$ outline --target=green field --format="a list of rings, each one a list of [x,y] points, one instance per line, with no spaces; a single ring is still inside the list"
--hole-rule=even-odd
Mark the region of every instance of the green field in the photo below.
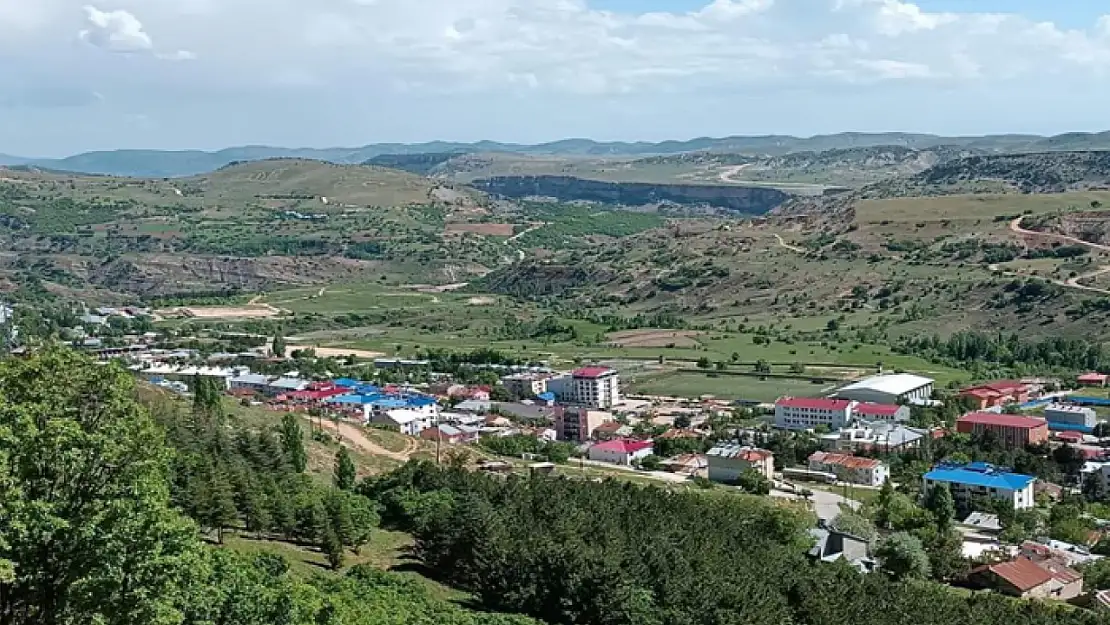
[[[648,377],[635,381],[626,392],[633,394],[661,395],[696,398],[705,395],[711,395],[717,398],[735,400],[739,399],[766,402],[771,402],[784,395],[816,395],[830,389],[833,385],[825,384],[815,384],[804,380],[776,379],[762,380],[754,377],[722,375],[715,377],[713,373],[670,373],[661,375]]]

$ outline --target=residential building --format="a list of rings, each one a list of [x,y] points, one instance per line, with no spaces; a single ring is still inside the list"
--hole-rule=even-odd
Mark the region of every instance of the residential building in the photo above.
[[[290,377],[282,377],[270,382],[266,391],[268,394],[275,395],[285,394],[305,390],[309,387],[309,382],[300,378]]]
[[[1093,489],[1102,495],[1110,494],[1110,462],[1092,462],[1085,463],[1080,472],[1082,482],[1086,486],[1093,482]]]
[[[708,459],[706,455],[700,454],[684,454],[659,462],[662,469],[673,473],[685,475],[695,475],[700,474],[708,469]]]
[[[1001,380],[966,388],[960,391],[959,396],[971,399],[976,405],[976,409],[982,410],[1004,406],[1008,404],[1020,404],[1029,401],[1030,395],[1030,386],[1023,382],[1012,380]]]
[[[525,399],[538,396],[547,392],[547,380],[552,377],[548,374],[540,373],[518,373],[501,378],[502,383],[510,396],[517,398]]]
[[[467,400],[454,405],[454,410],[462,412],[481,414],[485,414],[491,411],[493,406],[490,401],[471,400]]]
[[[270,382],[272,378],[269,376],[258,374],[248,374],[237,376],[230,379],[229,384],[231,390],[242,389],[249,390],[257,394],[262,394],[268,391]]]
[[[964,465],[954,464],[939,464],[923,476],[925,491],[946,483],[957,503],[969,504],[976,497],[987,497],[1005,502],[1014,509],[1030,509],[1035,506],[1034,495],[1034,484],[1036,477],[1014,473],[987,463],[978,462]]]
[[[893,404],[914,403],[914,401],[927,401],[932,397],[934,384],[932,379],[904,373],[897,374],[884,374],[873,376],[846,386],[838,390],[835,394],[836,398],[865,402],[884,404]]]
[[[620,439],[595,444],[589,448],[588,455],[590,460],[628,466],[641,459],[653,454],[653,443],[649,441],[644,441],[628,439]]]
[[[575,370],[572,374],[572,389],[573,403],[600,409],[608,409],[620,403],[619,376],[616,370],[607,367],[597,366],[589,366]]]
[[[884,404],[864,402],[855,404],[852,411],[852,417],[858,420],[875,422],[873,421],[905,422],[909,420],[911,413],[909,405]]]
[[[1080,386],[1093,387],[1104,387],[1107,385],[1108,375],[1095,372],[1091,372],[1077,376],[1077,382]]]
[[[889,468],[879,460],[849,455],[823,452],[818,451],[810,455],[808,459],[808,467],[810,471],[829,473],[836,475],[838,480],[858,484],[877,487],[882,485],[889,477]]]
[[[775,417],[774,424],[776,428],[796,430],[812,429],[823,426],[836,430],[846,426],[850,421],[855,402],[843,399],[786,397],[777,401],[775,405]]]
[[[979,512],[971,512],[960,524],[960,529],[970,533],[976,533],[996,536],[1000,534],[1003,529],[998,515]]]
[[[877,562],[870,557],[870,545],[866,540],[828,527],[823,524],[817,528],[808,531],[816,543],[807,554],[811,559],[822,562],[845,561],[862,572],[870,572],[876,569]]]
[[[613,414],[606,412],[577,406],[569,407],[555,412],[555,427],[559,440],[577,442],[584,442],[591,439],[595,430],[604,423],[614,420]]]
[[[850,426],[820,437],[822,448],[828,451],[837,451],[848,452],[873,450],[887,452],[918,448],[927,435],[927,431],[907,427],[897,423],[881,421],[869,423],[854,423]]]
[[[1002,445],[1008,449],[1021,449],[1029,445],[1045,442],[1049,437],[1049,428],[1045,420],[1015,415],[999,414],[988,412],[973,412],[960,417],[956,423],[956,430],[961,433],[979,435],[990,432],[996,435]]]
[[[768,479],[773,479],[774,467],[773,453],[767,450],[734,444],[722,444],[714,447],[707,452],[708,470],[708,479],[716,482],[729,483],[735,482],[741,474],[750,469],[756,471]]]
[[[1088,548],[1061,541],[1051,540],[1044,540],[1043,542],[1025,541],[1019,547],[1020,554],[1034,561],[1052,560],[1070,567],[1081,566],[1103,558],[1103,556],[1091,553]]]
[[[1063,599],[1064,590],[1073,588],[1058,581],[1054,575],[1029,559],[1019,556],[1010,561],[981,566],[973,569],[969,576],[970,583],[981,588],[991,588],[1003,594],[1022,598],[1039,599],[1056,598]],[[1081,590],[1081,576],[1079,576]]]
[[[433,441],[437,441],[441,443],[450,445],[471,443],[477,441],[479,437],[479,428],[473,426],[440,424],[423,430],[419,434],[422,439]]]
[[[630,426],[615,420],[603,423],[595,429],[591,437],[599,441],[605,441],[629,437],[633,433],[634,429]]]
[[[1097,424],[1097,416],[1094,409],[1082,406],[1067,404],[1054,403],[1046,406],[1044,412],[1044,416],[1049,425],[1049,429],[1055,431],[1063,431],[1092,432]]]
[[[417,436],[424,430],[431,426],[431,421],[426,414],[419,411],[408,409],[393,409],[372,413],[369,423],[387,427],[398,432],[412,436]]]

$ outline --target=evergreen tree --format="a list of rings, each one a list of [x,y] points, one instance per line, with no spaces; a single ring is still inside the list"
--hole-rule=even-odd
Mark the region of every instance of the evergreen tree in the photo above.
[[[244,518],[247,530],[260,534],[270,528],[272,522],[269,503],[263,490],[252,485],[248,489],[244,496]]]
[[[204,526],[217,531],[217,542],[223,544],[223,530],[238,520],[238,511],[235,504],[234,496],[235,492],[226,471],[221,467],[214,467],[208,471],[206,482],[201,490],[201,500],[198,504],[198,519]]]
[[[356,468],[349,451],[346,446],[340,446],[335,458],[334,475],[334,483],[337,488],[344,491],[350,491],[354,487],[356,479]]]
[[[930,489],[926,499],[926,508],[933,513],[938,533],[943,535],[948,533],[952,528],[953,521],[956,514],[956,508],[954,499],[947,484],[939,484]]]
[[[273,355],[281,358],[285,357],[286,349],[285,339],[280,330],[274,337],[272,341],[271,348]]]
[[[351,510],[350,500],[352,496],[344,491],[333,490],[328,495],[325,501],[325,506],[327,513],[327,530],[333,533],[343,545],[355,545],[355,530]]]
[[[338,570],[342,565],[344,557],[344,548],[342,542],[331,528],[327,528],[324,532],[321,547],[327,558],[329,564],[333,570]]]
[[[296,473],[303,473],[307,467],[307,455],[304,445],[304,436],[296,415],[288,413],[283,416],[281,428],[282,445],[285,457]]]

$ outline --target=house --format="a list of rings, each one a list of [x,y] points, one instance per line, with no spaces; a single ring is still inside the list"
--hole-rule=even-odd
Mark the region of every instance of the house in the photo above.
[[[1097,416],[1095,410],[1089,407],[1067,404],[1053,403],[1045,406],[1044,416],[1051,431],[1092,433],[1097,423]]]
[[[633,432],[633,427],[615,420],[603,423],[593,430],[592,436],[595,440],[602,441],[606,441],[630,436]]]
[[[1018,557],[1010,561],[977,567],[970,572],[968,579],[970,584],[976,587],[993,589],[1003,594],[1023,598],[1037,598],[1041,599],[1053,597],[1054,592],[1062,589],[1061,585],[1055,582],[1053,575],[1027,558]]]
[[[492,409],[492,404],[490,401],[478,400],[466,400],[454,406],[453,409],[457,411],[478,414],[488,414]]]
[[[665,470],[673,473],[685,475],[694,475],[699,474],[708,468],[708,459],[706,455],[698,454],[684,454],[660,462],[660,466]]]
[[[926,431],[907,427],[895,422],[880,421],[869,423],[856,423],[832,433],[820,436],[821,445],[825,450],[842,451],[877,451],[888,452],[912,449],[919,447],[926,436]]]
[[[268,392],[271,377],[258,374],[248,374],[250,373],[234,377],[229,380],[230,390],[242,389],[249,390],[256,394],[263,394]]]
[[[1046,540],[1042,542],[1030,541],[1024,541],[1019,547],[1020,554],[1035,561],[1053,560],[1070,567],[1080,566],[1103,558],[1103,556],[1091,553],[1088,548],[1061,541],[1051,540]]]
[[[571,375],[571,401],[576,404],[599,409],[608,409],[620,403],[619,376],[616,370],[601,366],[588,366],[573,371]]]
[[[620,439],[596,444],[589,448],[588,455],[590,460],[628,466],[641,459],[653,454],[653,445],[651,441],[643,441],[628,439]]]
[[[858,403],[853,407],[852,414],[853,419],[871,422],[900,422],[909,421],[911,414],[909,405],[886,404],[882,404],[867,402]]]
[[[591,439],[596,429],[603,424],[614,420],[612,413],[581,407],[569,407],[555,412],[555,428],[560,441],[584,442]]]
[[[768,479],[772,479],[774,471],[774,455],[770,451],[753,447],[733,444],[724,444],[715,446],[707,452],[708,468],[708,479],[716,482],[729,483],[735,482],[746,470],[755,470]]]
[[[960,522],[961,530],[971,533],[978,533],[995,536],[999,535],[1003,529],[998,515],[979,512],[973,512]]]
[[[1080,386],[1091,387],[1104,387],[1107,385],[1108,375],[1095,372],[1091,372],[1077,376],[1077,382]]]
[[[973,401],[977,410],[985,410],[989,408],[1001,407],[1010,404],[1020,404],[1029,401],[1030,395],[1030,386],[1023,382],[1012,380],[1001,380],[963,389],[958,393],[959,397],[968,398]]]
[[[808,467],[810,471],[814,471],[835,474],[839,480],[857,484],[879,487],[889,478],[889,468],[881,461],[874,459],[842,454],[830,453],[818,451],[810,455],[808,459]]]
[[[273,395],[285,394],[304,390],[308,388],[309,382],[300,378],[290,377],[282,377],[269,383],[266,393]]]
[[[933,393],[934,381],[928,378],[904,373],[897,374],[883,374],[867,378],[841,388],[834,394],[837,398],[863,402],[869,402],[883,404],[893,404],[914,403],[914,400],[929,400]]]
[[[993,433],[1006,449],[1022,449],[1029,445],[1045,442],[1049,437],[1049,428],[1046,420],[1022,416],[987,412],[971,412],[957,419],[956,426],[957,432],[966,434],[981,435],[988,432]]]
[[[845,561],[862,572],[871,572],[877,568],[877,564],[870,556],[870,546],[866,540],[828,527],[823,523],[817,528],[808,531],[816,544],[807,553],[808,557],[815,561],[826,562]]]
[[[1015,509],[1032,509],[1035,505],[1033,487],[1036,477],[1014,473],[987,463],[977,462],[962,465],[958,464],[939,464],[923,476],[925,491],[943,484],[948,486],[955,500],[959,503],[967,505],[976,497],[987,497],[1003,501]]]
[[[547,392],[547,380],[552,377],[550,374],[525,372],[509,375],[501,378],[501,382],[510,396],[524,399],[538,396]]]
[[[855,405],[854,401],[841,399],[786,397],[778,400],[775,404],[775,414],[774,427],[783,429],[798,430],[812,429],[823,426],[836,430],[846,426],[851,420],[852,411]]]
[[[407,409],[394,409],[373,413],[370,420],[372,424],[383,426],[407,435],[416,436],[431,425],[427,415],[419,411]]]
[[[479,428],[471,426],[456,426],[445,424],[442,424],[422,430],[419,435],[423,440],[436,441],[450,445],[472,443],[477,441],[479,437]]]

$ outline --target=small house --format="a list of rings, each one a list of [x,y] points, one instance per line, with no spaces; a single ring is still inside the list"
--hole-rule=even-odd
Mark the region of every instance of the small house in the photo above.
[[[589,460],[627,466],[652,454],[654,444],[650,441],[643,441],[627,439],[619,439],[596,444],[590,447],[588,452]]]

